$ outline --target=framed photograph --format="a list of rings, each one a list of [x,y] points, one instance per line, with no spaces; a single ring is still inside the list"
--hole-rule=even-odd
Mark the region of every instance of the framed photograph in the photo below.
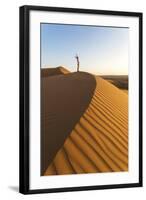
[[[138,187],[142,186],[142,13],[133,12],[113,11],[96,10],[54,7],[28,6],[22,6],[20,9],[20,192],[24,194],[58,192],[115,188]]]

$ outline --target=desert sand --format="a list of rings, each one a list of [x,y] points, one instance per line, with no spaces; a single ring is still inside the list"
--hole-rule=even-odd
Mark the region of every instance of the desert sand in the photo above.
[[[42,76],[42,82],[41,86],[42,94],[42,102],[41,100],[42,111],[41,124],[42,122],[41,137],[41,175],[54,175],[73,174],[86,173],[109,172],[128,171],[128,95],[120,89],[116,87],[112,84],[100,77],[83,72],[79,72],[69,73],[69,71],[63,68],[56,68],[57,74],[55,74],[55,70],[49,75]]]
[[[103,78],[105,80],[106,80],[115,86],[127,93],[128,93],[128,75],[105,75],[100,77]]]
[[[45,68],[41,70],[41,77],[46,77],[51,76],[64,74],[68,74],[69,72],[67,69],[61,66],[60,67],[54,68]]]

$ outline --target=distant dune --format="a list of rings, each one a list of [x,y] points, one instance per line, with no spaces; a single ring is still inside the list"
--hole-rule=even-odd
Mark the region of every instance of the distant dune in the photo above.
[[[46,98],[45,90],[46,92],[48,89],[48,82],[51,82],[50,91],[53,90],[57,98],[54,106],[48,98],[46,103],[42,103],[43,108],[42,113],[43,135],[42,144],[42,156],[46,151],[46,156],[42,160],[42,175],[58,175],[67,174],[86,173],[109,172],[128,171],[128,95],[107,81],[99,77],[82,72],[76,73],[69,73],[67,74],[63,74],[59,76],[50,77],[46,77],[42,78],[42,90],[44,91],[42,94],[42,99]],[[43,142],[47,140],[49,141],[55,131],[56,135],[52,141],[52,156],[50,157],[49,142]],[[49,109],[56,110],[56,104],[61,105],[60,111],[61,115],[58,116],[58,113],[54,113],[48,112]],[[54,88],[65,88],[61,90],[59,89],[54,90]],[[54,151],[53,145],[57,145]],[[54,81],[51,81],[52,77]],[[48,94],[52,94],[48,92]],[[52,99],[54,99],[54,95]]]
[[[69,71],[63,67],[61,66],[60,66],[56,68],[45,68],[41,69],[41,77],[45,77],[57,75],[70,73],[69,72]]]
[[[101,76],[102,78],[108,81],[120,89],[126,92],[127,94],[128,92],[128,75],[112,75],[114,76],[110,75],[104,75],[106,76]]]

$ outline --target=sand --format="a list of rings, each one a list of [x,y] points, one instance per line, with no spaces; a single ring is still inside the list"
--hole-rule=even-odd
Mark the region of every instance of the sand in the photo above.
[[[65,106],[65,116],[68,117],[68,122],[74,119],[72,124],[65,123],[61,125],[67,128],[66,133],[61,130],[56,132],[56,143],[60,143],[56,147],[54,155],[49,159],[48,166],[46,165],[43,171],[42,175],[58,175],[69,174],[90,173],[111,172],[128,171],[128,95],[107,81],[99,77],[86,77],[86,73],[80,72],[82,73],[76,73],[70,74],[72,78],[66,79],[68,87],[68,90],[65,90],[63,96],[59,92],[60,98],[57,99],[57,103],[61,105],[65,101],[66,103],[66,93],[70,88],[72,96],[69,100],[69,104]],[[61,82],[57,81],[59,76],[60,76],[64,79],[66,75],[62,75],[53,76],[55,87],[61,87]],[[81,85],[83,84],[85,87],[82,94],[82,99],[76,97],[81,93],[76,93],[76,89],[82,92]],[[50,131],[47,139],[46,132],[44,136],[48,141],[52,132]],[[73,80],[80,79],[82,77],[82,84],[77,82]],[[55,123],[57,120],[55,115],[54,129],[58,129]],[[83,110],[78,108],[84,103]],[[57,142],[61,139],[59,135],[64,138],[61,142]],[[73,105],[74,109],[72,110],[67,110]],[[49,156],[51,152],[47,151],[47,159]],[[78,115],[74,114],[78,111]],[[49,127],[47,131],[51,130]],[[47,145],[45,149],[49,148]],[[76,108],[75,112],[72,111]],[[49,80],[52,77],[48,77]],[[49,103],[47,107],[50,107]],[[92,79],[92,84],[90,83]],[[90,91],[92,87],[92,92]]]
[[[60,67],[54,68],[45,68],[41,70],[41,77],[46,77],[51,76],[64,74],[68,74],[69,72],[67,69],[61,66]]]
[[[41,94],[43,98],[41,100],[41,122],[42,126],[41,131],[41,158],[42,168],[41,173],[43,174],[44,172],[55,156],[57,152],[63,145],[66,139],[80,119],[83,114],[90,103],[96,86],[96,82],[94,77],[91,74],[83,72],[77,72],[73,73],[55,75],[50,75],[47,77],[43,77],[41,81]],[[58,73],[58,67],[57,70]]]

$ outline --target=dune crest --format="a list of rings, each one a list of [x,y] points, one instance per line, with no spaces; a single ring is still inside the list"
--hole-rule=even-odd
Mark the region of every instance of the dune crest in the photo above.
[[[61,175],[65,174],[88,173],[107,172],[111,172],[128,171],[128,95],[108,82],[99,77],[96,77],[96,87],[92,96],[90,103],[87,108],[74,127],[66,139],[64,143],[57,153],[55,157],[49,165],[44,174],[45,175]],[[88,85],[88,82],[85,83]]]

